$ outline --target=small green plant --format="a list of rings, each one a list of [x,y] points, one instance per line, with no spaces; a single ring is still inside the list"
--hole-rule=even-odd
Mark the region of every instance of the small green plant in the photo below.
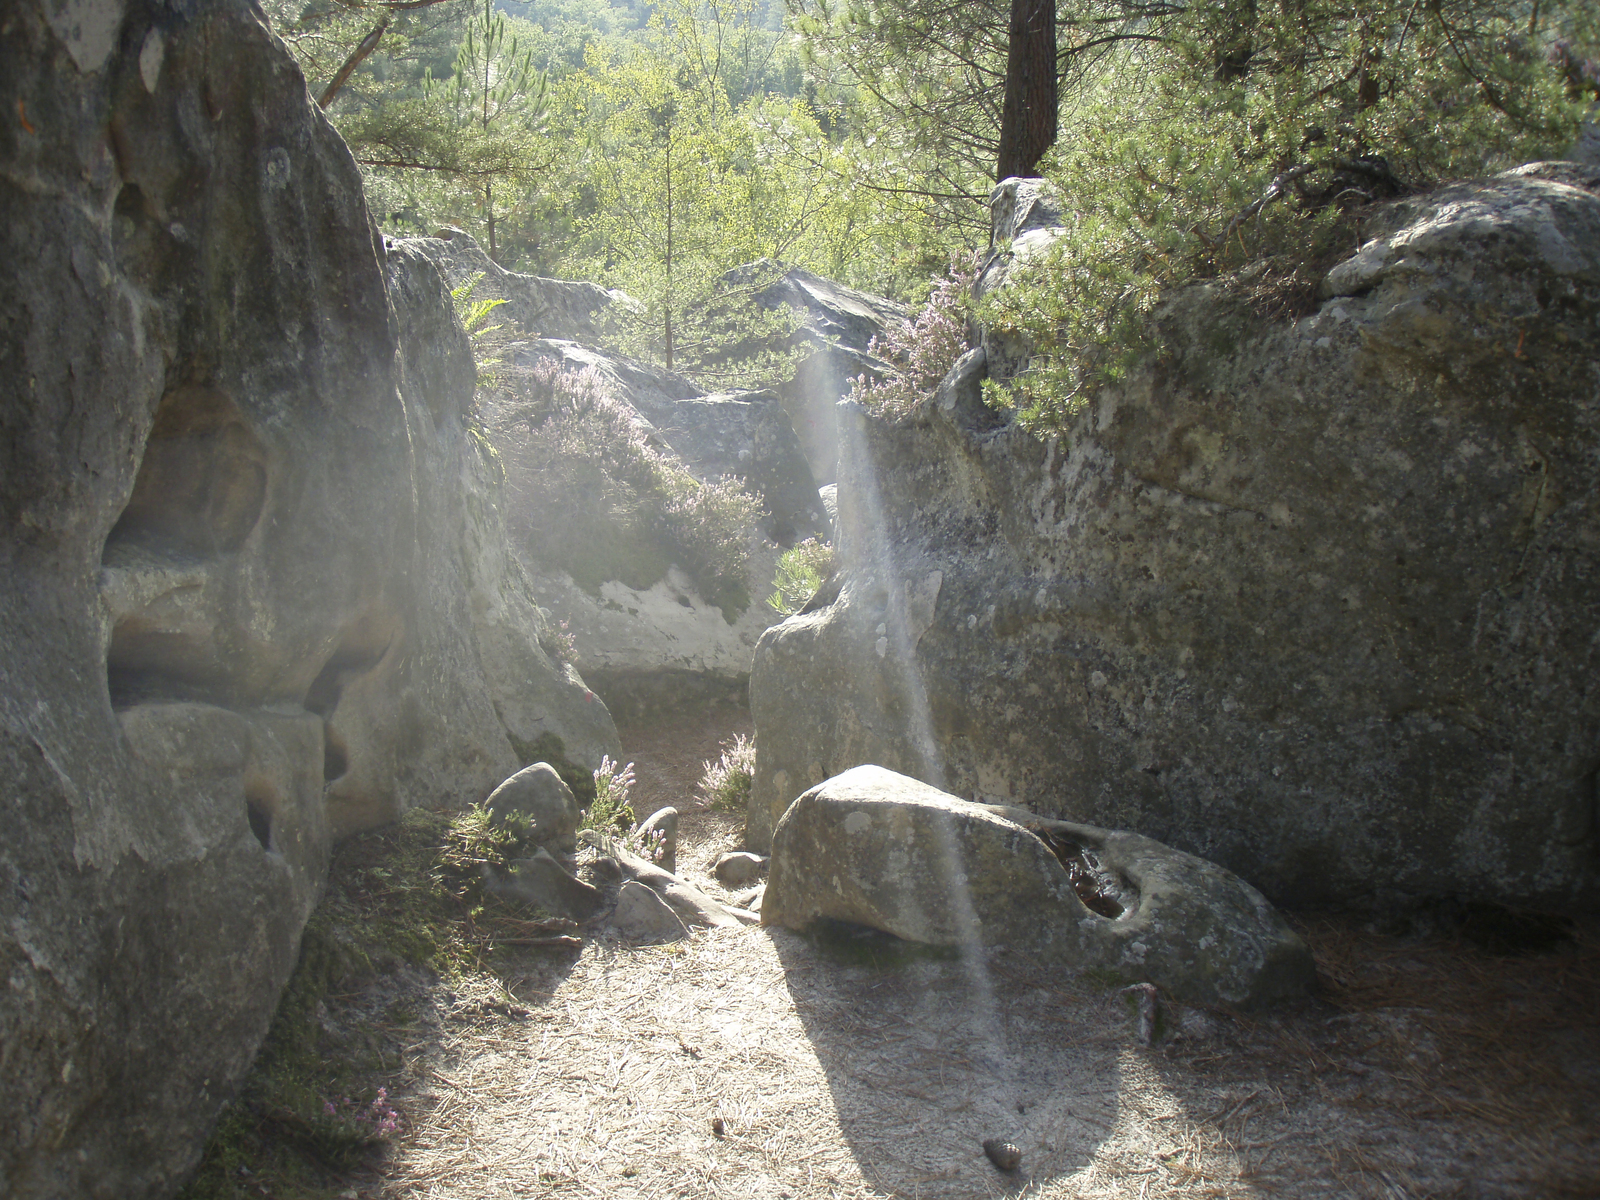
[[[814,539],[807,539],[784,551],[778,560],[772,595],[765,602],[776,611],[786,616],[797,614],[818,591],[831,574],[833,561],[833,545]]]
[[[627,833],[636,823],[635,813],[629,801],[629,793],[635,782],[633,762],[620,767],[607,756],[603,756],[600,767],[593,772],[595,798],[584,817],[582,828],[595,830],[603,836],[614,836]]]
[[[506,303],[505,299],[471,299],[471,294],[486,276],[480,271],[471,275],[450,292],[457,316],[472,342],[479,388],[491,387],[498,379],[492,368],[501,364],[502,360],[494,350],[491,336],[502,328],[500,324],[484,325],[485,321],[493,310]]]
[[[696,792],[707,808],[724,811],[740,811],[747,807],[751,792],[755,768],[755,742],[742,734],[736,734],[732,740],[722,743],[718,760],[703,762],[703,774],[696,787]]]
[[[664,831],[657,829],[636,829],[626,833],[622,839],[624,848],[651,863],[660,863],[664,857],[666,845],[666,837]]]
[[[540,646],[553,662],[562,665],[575,665],[577,660],[575,635],[570,631],[568,620],[560,620],[553,629],[548,627],[540,639]]]

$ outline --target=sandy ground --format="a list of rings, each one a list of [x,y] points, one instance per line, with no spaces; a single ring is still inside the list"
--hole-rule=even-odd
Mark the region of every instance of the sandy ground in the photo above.
[[[1600,937],[1592,926],[1550,953],[1498,957],[1459,940],[1393,938],[1333,919],[1302,922],[1324,978],[1322,997],[1254,1019],[1168,1007],[1169,1035],[1146,1046],[1126,997],[1004,955],[981,963],[916,958],[885,962],[883,946],[823,947],[783,931],[746,928],[697,931],[689,940],[662,946],[631,946],[600,925],[577,951],[528,950],[508,968],[438,994],[393,1089],[409,1126],[386,1162],[346,1196],[454,1200],[533,1196],[678,1197],[1290,1197],[1600,1197]],[[641,780],[641,817],[658,801],[686,804],[701,761],[740,726],[723,714],[623,734]],[[714,892],[708,866],[739,841],[740,821],[722,813],[685,813],[679,871]],[[1023,1157],[1014,1175],[996,1170],[980,1146],[993,1137],[1014,1143]]]

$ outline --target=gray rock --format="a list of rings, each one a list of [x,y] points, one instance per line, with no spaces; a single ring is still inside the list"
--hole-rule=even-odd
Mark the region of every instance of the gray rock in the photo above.
[[[765,883],[742,890],[732,895],[729,901],[731,905],[759,913],[761,909],[766,885]]]
[[[762,907],[762,924],[802,929],[819,917],[852,922],[925,944],[986,949],[1004,946],[1040,961],[1155,983],[1172,995],[1193,1003],[1249,1008],[1305,993],[1315,978],[1308,948],[1256,890],[1220,867],[1138,835],[1036,817],[1022,809],[975,805],[879,767],[861,765],[806,792],[787,809],[774,836],[771,869]]]
[[[542,338],[573,339],[592,343],[605,341],[613,332],[617,310],[627,310],[637,304],[623,293],[591,283],[555,279],[507,271],[489,258],[473,237],[460,229],[449,228],[438,231],[433,237],[406,239],[404,245],[434,262],[452,289],[465,285],[475,276],[481,276],[468,296],[472,301],[497,300],[505,301],[493,314],[494,321],[510,321],[524,334]]]
[[[551,915],[582,921],[592,917],[603,901],[603,892],[579,879],[546,850],[540,849],[530,857],[513,860],[508,871],[501,872],[485,867],[485,887],[493,894]]]
[[[232,0],[175,8],[148,0],[60,7],[24,0],[6,7],[0,73],[32,127],[6,139],[0,182],[0,423],[0,767],[7,781],[0,837],[0,1034],[7,1086],[0,1100],[0,1195],[160,1197],[175,1190],[256,1052],[294,962],[334,838],[393,819],[412,805],[482,795],[521,763],[512,738],[560,737],[570,758],[617,748],[610,716],[539,650],[542,619],[507,561],[491,464],[464,428],[475,371],[436,268],[413,253],[385,250],[364,208],[359,171],[255,6]]]
[[[800,314],[801,326],[796,339],[804,349],[795,377],[778,391],[818,484],[834,482],[838,455],[838,429],[834,405],[851,390],[851,380],[858,376],[881,377],[888,365],[869,350],[871,342],[892,324],[907,319],[910,311],[898,303],[841,285],[800,268],[786,268],[765,260],[735,269],[727,278],[734,282],[753,281],[767,274],[782,272],[756,292],[757,302],[772,309],[784,305]]]
[[[1235,871],[1277,902],[1379,905],[1440,893],[1563,906],[1592,904],[1596,889],[1595,765],[1600,758],[1588,697],[1600,657],[1600,600],[1586,581],[1600,570],[1600,395],[1593,376],[1600,331],[1600,198],[1580,167],[1549,163],[1393,204],[1368,225],[1390,252],[1370,254],[1359,294],[1330,298],[1303,320],[1267,322],[1220,282],[1180,293],[1156,315],[1164,356],[1098,396],[1055,437],[1040,440],[978,411],[982,351],[958,364],[937,401],[891,428],[847,405],[835,592],[760,640],[750,682],[758,749],[746,845],[760,852],[788,804],[807,788],[858,763],[881,763],[963,796],[1140,832]]]
[[[581,820],[581,810],[571,790],[550,764],[539,762],[524,768],[501,783],[488,797],[487,804],[493,820],[500,822],[513,813],[527,817],[531,821],[530,844],[569,853],[576,850],[576,832]]]
[[[638,843],[641,847],[648,847],[650,835],[660,833],[662,840],[662,856],[654,861],[661,869],[669,874],[676,874],[676,854],[678,833],[679,811],[674,807],[664,807],[654,813],[638,826],[637,832],[640,836]]]
[[[636,941],[676,941],[688,936],[688,928],[671,905],[647,885],[628,879],[619,888],[613,924],[622,935]]]
[[[768,866],[768,858],[746,852],[728,852],[720,856],[713,868],[712,875],[726,888],[741,888],[758,879]]]
[[[505,469],[508,516],[513,541],[523,549],[540,603],[567,623],[577,660],[594,679],[611,681],[670,672],[695,674],[713,683],[744,687],[757,638],[779,616],[763,602],[771,590],[780,548],[770,541],[825,533],[828,524],[807,465],[780,406],[764,393],[706,396],[686,379],[617,355],[568,342],[538,340],[514,349],[511,357],[524,366],[555,360],[565,371],[595,370],[608,394],[632,409],[654,445],[676,466],[705,481],[736,473],[753,485],[769,515],[752,524],[747,533],[750,549],[741,608],[737,598],[708,596],[668,543],[647,539],[648,571],[641,577],[613,580],[599,571],[619,572],[609,558],[591,572],[580,561],[560,568],[540,559],[541,531],[550,517],[543,462],[529,453],[523,403],[505,403],[488,411],[489,431]]]

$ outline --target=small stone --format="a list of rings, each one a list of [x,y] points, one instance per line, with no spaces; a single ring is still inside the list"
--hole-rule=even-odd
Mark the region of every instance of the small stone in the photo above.
[[[723,1119],[720,1117],[713,1117],[711,1121],[711,1129],[714,1136],[720,1138],[724,1136],[725,1132],[725,1124]]]
[[[713,867],[712,875],[725,887],[736,888],[753,883],[765,871],[768,862],[767,858],[746,852],[730,852],[722,855]]]
[[[1021,1151],[1017,1146],[1000,1139],[988,1139],[982,1142],[982,1149],[997,1169],[1006,1172],[1014,1172],[1021,1164]]]
[[[614,927],[624,936],[636,941],[662,942],[679,940],[688,936],[688,930],[672,907],[653,890],[640,882],[629,880],[619,888],[617,905],[613,917]]]

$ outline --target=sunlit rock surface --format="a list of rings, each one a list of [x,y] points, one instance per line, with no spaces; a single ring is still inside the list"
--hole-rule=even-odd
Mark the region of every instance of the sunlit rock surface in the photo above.
[[[910,941],[980,952],[1004,947],[1040,962],[1093,971],[1124,982],[1149,981],[1188,1003],[1250,1007],[1305,993],[1315,978],[1309,950],[1258,892],[1227,871],[1139,835],[1037,818],[1023,810],[976,805],[877,766],[858,766],[807,791],[787,809],[774,834],[769,878],[762,907],[762,924],[802,929],[821,917],[880,929]]]
[[[795,376],[780,389],[780,396],[820,486],[836,481],[839,446],[835,403],[850,392],[852,379],[862,375],[877,379],[887,366],[871,349],[871,343],[896,322],[907,320],[910,311],[896,302],[854,289],[797,267],[784,268],[765,260],[739,268],[728,276],[731,282],[756,284],[773,271],[782,271],[775,279],[761,283],[755,297],[765,308],[787,307],[800,321],[794,341],[801,350]]]
[[[1367,226],[1378,243],[1330,273],[1330,298],[1303,320],[1267,323],[1219,282],[1186,291],[1156,315],[1166,349],[1153,363],[1095,398],[1058,437],[1038,441],[982,409],[983,352],[962,360],[933,401],[893,428],[847,405],[839,495],[842,575],[804,614],[768,631],[758,646],[750,687],[759,748],[748,839],[760,851],[791,799],[857,763],[880,763],[975,799],[1140,833],[1222,864],[1280,902],[1384,903],[1431,894],[1583,906],[1595,901],[1600,640],[1600,181],[1592,169],[1549,164],[1395,203]]]
[[[462,427],[475,373],[438,272],[414,253],[387,254],[364,208],[357,169],[254,6],[223,1],[184,7],[124,0],[117,3],[9,4],[0,25],[0,74],[9,86],[0,138],[0,396],[0,768],[6,779],[0,846],[0,1064],[0,1193],[9,1197],[157,1197],[173,1190],[256,1049],[296,955],[301,927],[320,891],[332,837],[393,819],[409,805],[476,801],[525,761],[515,746],[552,734],[578,760],[618,751],[610,715],[539,649],[545,626],[506,553],[491,466]]]

